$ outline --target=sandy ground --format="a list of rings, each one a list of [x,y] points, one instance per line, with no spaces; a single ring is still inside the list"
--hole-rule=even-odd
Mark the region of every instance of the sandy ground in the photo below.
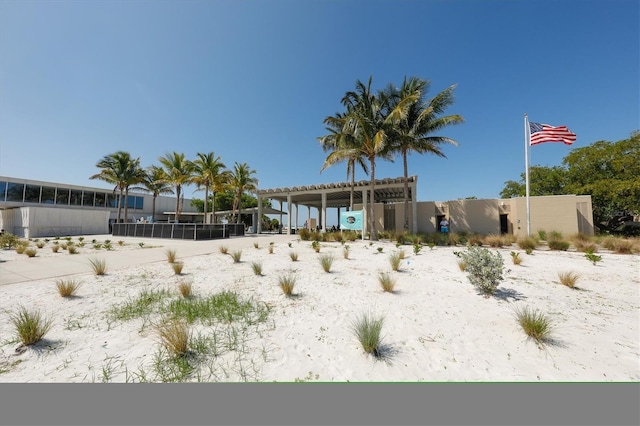
[[[309,242],[290,236],[273,237],[273,253],[269,253],[269,236],[257,240],[248,238],[227,243],[243,253],[240,264],[217,249],[225,242],[215,242],[209,254],[182,258],[179,247],[176,255],[184,264],[183,274],[177,276],[166,260],[129,267],[98,276],[88,272],[73,277],[83,283],[74,298],[62,298],[57,292],[55,278],[0,286],[0,382],[265,381],[381,382],[454,381],[563,381],[640,381],[640,256],[599,251],[603,260],[594,266],[582,253],[537,250],[530,256],[515,247],[499,249],[505,264],[504,278],[496,295],[486,298],[478,294],[459,267],[454,252],[467,250],[463,247],[425,247],[416,255],[410,245],[400,247],[406,253],[398,272],[391,271],[389,256],[399,249],[391,242],[348,241],[349,258],[345,260],[341,243],[321,243],[320,253],[316,253]],[[265,321],[235,320],[194,321],[191,326],[193,349],[189,356],[176,361],[163,350],[155,327],[161,320],[160,308],[182,298],[177,289],[179,282],[191,283],[196,301],[228,290],[253,307],[269,308]],[[17,339],[10,317],[20,305],[39,310],[54,321],[51,329],[40,343],[24,348]],[[384,317],[382,360],[364,352],[350,326],[364,312]],[[554,322],[553,340],[543,346],[528,338],[515,320],[515,311],[525,306],[542,312]],[[114,312],[141,298],[141,292],[163,296],[148,312],[131,319],[114,318]],[[380,272],[388,272],[397,281],[394,293],[383,292],[378,280]],[[285,297],[278,280],[289,273],[295,277],[294,297]],[[579,273],[577,289],[559,285],[558,272]],[[29,262],[35,260],[11,251],[1,251],[3,262]],[[321,254],[335,257],[330,272],[325,272],[318,261]],[[514,266],[509,252],[520,252],[524,263]],[[113,250],[145,250],[130,242]],[[261,263],[263,275],[255,276],[251,263]],[[54,256],[50,249],[43,248],[38,256]],[[298,261],[292,262],[290,252],[298,253]]]

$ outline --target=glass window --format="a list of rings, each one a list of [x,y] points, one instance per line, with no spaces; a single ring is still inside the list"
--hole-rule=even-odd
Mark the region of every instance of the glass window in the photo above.
[[[24,184],[18,183],[9,182],[7,188],[7,194],[6,201],[22,202],[23,198]]]
[[[7,186],[7,182],[3,181],[0,181],[0,201],[4,201],[5,199],[5,195]]]
[[[57,191],[56,204],[61,205],[68,205],[69,203],[69,189],[62,188],[58,188]]]
[[[117,208],[118,206],[118,202],[119,194],[108,194],[107,197],[107,206],[113,208]]]
[[[40,187],[39,185],[35,185],[27,184],[25,188],[25,202],[35,203],[39,203],[40,201]]]
[[[135,209],[140,209],[141,211],[144,207],[144,197],[140,196],[136,196],[135,205]]]
[[[71,190],[70,193],[70,205],[73,205],[80,206],[82,201],[82,191],[78,190]]]
[[[106,199],[107,195],[106,193],[96,192],[95,195],[95,206],[98,207],[105,207],[106,205]]]
[[[94,206],[94,195],[95,193],[91,191],[84,191],[83,194],[82,201],[82,205],[85,206]]]
[[[131,195],[130,194],[127,198],[127,204],[128,208],[133,209],[135,208],[135,196]]]
[[[53,187],[49,187],[43,186],[42,189],[41,198],[40,202],[43,204],[54,204],[55,202],[55,188]]]

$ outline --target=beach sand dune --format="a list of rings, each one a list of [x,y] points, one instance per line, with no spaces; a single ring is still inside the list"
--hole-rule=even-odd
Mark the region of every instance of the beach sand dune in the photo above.
[[[322,243],[318,254],[309,243],[287,235],[209,242],[207,253],[190,256],[185,246],[176,246],[177,258],[184,263],[183,274],[177,276],[162,254],[173,242],[144,240],[159,247],[148,262],[109,271],[105,276],[95,276],[89,271],[72,276],[82,284],[74,298],[62,298],[56,291],[56,277],[0,285],[0,382],[262,381],[386,382],[541,381],[640,381],[640,256],[599,252],[603,259],[594,266],[580,252],[537,250],[528,256],[516,247],[496,249],[504,259],[505,273],[496,295],[486,298],[479,294],[459,268],[456,253],[466,247],[425,247],[416,255],[409,245],[397,248],[394,242],[349,241],[349,258],[345,260],[341,243]],[[192,284],[193,300],[207,300],[226,291],[249,309],[242,318],[195,320],[191,325],[192,348],[186,356],[174,359],[163,349],[156,327],[169,317],[164,307],[183,299],[177,289],[180,282]],[[54,321],[44,340],[33,346],[21,347],[10,319],[20,305],[38,310]],[[543,312],[553,323],[553,340],[542,345],[527,337],[514,317],[517,310],[525,307]],[[381,358],[365,353],[351,327],[363,313],[383,318]],[[578,273],[577,289],[559,284],[558,272]],[[388,273],[396,282],[394,293],[384,292],[379,283],[379,273]],[[3,250],[0,254],[6,266],[13,262],[34,262],[25,256]],[[287,275],[296,279],[292,297],[286,297],[278,284]],[[114,251],[137,253],[145,250],[132,238],[122,247],[114,247]],[[406,253],[398,272],[392,271],[389,256],[401,249]],[[235,263],[230,255],[220,253],[219,246],[226,244],[230,251],[242,250],[241,262]],[[330,272],[325,272],[318,261],[321,255],[334,256]],[[519,251],[524,263],[515,266],[511,261],[510,251]],[[126,305],[138,309],[131,319],[125,318]],[[261,264],[262,276],[255,275],[251,264]],[[290,252],[298,253],[298,261],[291,261]]]

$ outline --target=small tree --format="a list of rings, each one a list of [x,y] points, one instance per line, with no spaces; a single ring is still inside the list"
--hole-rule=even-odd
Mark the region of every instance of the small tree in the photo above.
[[[499,284],[503,279],[502,272],[503,274],[504,262],[502,256],[496,251],[493,253],[488,249],[476,246],[470,246],[467,251],[459,254],[465,264],[465,271],[470,282],[483,294],[487,297],[494,294]]]

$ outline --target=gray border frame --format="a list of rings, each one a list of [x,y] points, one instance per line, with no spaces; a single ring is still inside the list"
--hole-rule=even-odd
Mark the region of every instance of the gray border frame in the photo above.
[[[0,384],[0,424],[19,425],[293,425],[634,425],[640,424],[638,405],[640,398],[640,383],[411,383],[407,384],[391,383],[267,383],[247,384],[226,383],[219,384]]]

